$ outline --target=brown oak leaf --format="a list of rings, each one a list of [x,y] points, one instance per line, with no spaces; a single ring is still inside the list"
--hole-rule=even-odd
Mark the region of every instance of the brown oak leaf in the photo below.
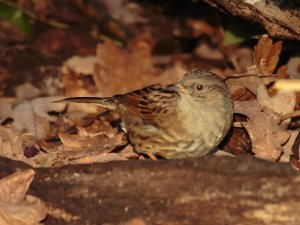
[[[276,160],[280,157],[283,152],[283,148],[282,145],[287,142],[290,136],[290,132],[281,128],[280,126],[281,118],[281,114],[278,113],[267,107],[262,105],[258,101],[254,100],[253,101],[241,102],[234,102],[235,112],[241,114],[245,115],[249,118],[247,122],[242,122],[242,125],[246,130],[251,140],[252,146],[252,150],[255,154],[256,157],[269,160]]]

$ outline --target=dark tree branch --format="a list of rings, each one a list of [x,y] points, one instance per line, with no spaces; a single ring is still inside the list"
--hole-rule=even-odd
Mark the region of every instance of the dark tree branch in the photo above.
[[[228,11],[233,15],[237,15],[252,21],[259,22],[268,32],[270,36],[277,36],[286,38],[291,39],[300,40],[300,4],[298,1],[280,0],[203,0],[212,6],[217,8],[223,11]]]

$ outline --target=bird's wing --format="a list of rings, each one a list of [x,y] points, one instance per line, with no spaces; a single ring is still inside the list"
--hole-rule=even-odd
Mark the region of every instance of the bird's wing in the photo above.
[[[137,116],[140,116],[146,122],[155,126],[161,123],[164,119],[162,119],[169,116],[176,111],[176,102],[178,98],[178,93],[169,89],[158,88],[146,88],[141,90],[135,91],[122,95],[113,96],[121,103],[132,113]]]

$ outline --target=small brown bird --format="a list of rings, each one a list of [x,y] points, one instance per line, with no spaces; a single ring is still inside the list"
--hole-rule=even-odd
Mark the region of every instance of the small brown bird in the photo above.
[[[199,157],[206,154],[215,148],[222,140],[231,126],[233,114],[233,105],[229,91],[225,83],[216,75],[210,72],[197,70],[193,70],[190,72],[186,73],[181,81],[173,85],[169,85],[158,88],[147,88],[131,92],[126,94],[103,98],[97,97],[78,97],[65,99],[57,102],[89,103],[97,105],[111,110],[117,112],[120,116],[131,142],[137,152],[141,153],[157,155],[167,158]]]

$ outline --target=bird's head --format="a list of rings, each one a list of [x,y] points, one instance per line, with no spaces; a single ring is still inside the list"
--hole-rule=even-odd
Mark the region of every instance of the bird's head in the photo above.
[[[199,100],[204,99],[213,100],[217,100],[217,99],[230,97],[230,93],[227,86],[217,75],[207,71],[196,70],[192,70],[184,75],[181,81],[178,82],[175,86],[179,94],[183,94],[192,96]]]

